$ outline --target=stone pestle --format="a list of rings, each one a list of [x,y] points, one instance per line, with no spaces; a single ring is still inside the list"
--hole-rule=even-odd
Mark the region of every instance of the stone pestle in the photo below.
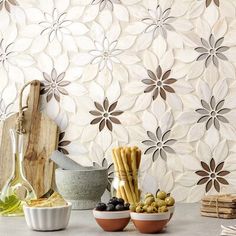
[[[59,167],[65,170],[82,170],[80,171],[87,170],[93,170],[98,169],[98,168],[91,166],[88,167],[82,166],[76,162],[74,161],[70,158],[66,156],[62,153],[57,150],[53,152],[50,158],[53,162],[57,164],[58,166]]]

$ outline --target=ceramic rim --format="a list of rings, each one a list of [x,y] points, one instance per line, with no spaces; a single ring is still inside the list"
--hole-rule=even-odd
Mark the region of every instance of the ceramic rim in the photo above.
[[[94,217],[100,219],[117,219],[126,218],[130,218],[130,212],[129,210],[121,211],[98,211],[94,209],[93,212]]]
[[[51,207],[40,207],[32,206],[32,207],[27,205],[23,205],[23,208],[35,209],[39,210],[43,210],[47,209],[48,210],[49,209],[50,210],[64,208],[68,208],[72,206],[72,203],[71,202],[67,202],[67,205],[61,206],[57,206],[53,207],[55,206]]]
[[[170,211],[162,213],[140,213],[132,212],[130,213],[131,217],[131,219],[135,220],[148,221],[153,221],[168,220],[170,216]]]

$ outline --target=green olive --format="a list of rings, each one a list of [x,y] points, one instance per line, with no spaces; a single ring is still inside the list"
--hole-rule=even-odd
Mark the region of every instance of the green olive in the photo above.
[[[159,213],[167,212],[168,210],[169,209],[165,206],[161,206],[163,207],[159,207],[158,210]]]
[[[155,202],[157,202],[161,200],[160,198],[155,198]]]
[[[156,201],[152,203],[151,206],[158,208],[158,203]]]
[[[135,212],[136,210],[136,204],[131,204],[129,208],[131,212]]]
[[[158,207],[153,207],[154,211],[154,213],[158,213]]]
[[[139,213],[143,213],[144,211],[142,207],[141,206],[137,206],[136,208],[136,212]]]
[[[149,197],[145,199],[144,204],[146,205],[150,205],[155,201],[154,197]]]
[[[144,199],[146,199],[150,197],[154,197],[155,196],[151,193],[146,193],[144,197]]]
[[[166,202],[163,200],[159,200],[157,203],[158,207],[166,206]]]
[[[139,206],[143,207],[145,204],[141,201],[136,205]]]
[[[148,206],[147,209],[147,213],[154,213],[154,207],[152,206]]]
[[[166,192],[162,191],[158,191],[156,195],[156,197],[162,199],[160,200],[164,200],[167,196]]]
[[[167,206],[173,206],[175,203],[175,199],[172,197],[167,197],[165,200]]]
[[[147,212],[148,205],[145,205],[142,207],[144,212]]]

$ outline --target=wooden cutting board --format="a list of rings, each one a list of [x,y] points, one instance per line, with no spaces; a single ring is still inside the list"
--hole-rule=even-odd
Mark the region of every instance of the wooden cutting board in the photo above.
[[[26,132],[24,135],[24,149],[25,153],[24,158],[24,168],[26,177],[33,187],[38,197],[40,197],[50,189],[52,184],[54,172],[54,166],[53,162],[49,160],[49,158],[53,151],[57,149],[59,133],[59,129],[55,122],[39,111],[40,93],[40,81],[35,80],[31,82],[28,100],[28,108],[24,112],[24,121],[23,126]],[[12,170],[12,156],[11,143],[8,130],[15,127],[18,114],[14,114],[5,120],[3,125],[0,152],[0,189],[1,189],[10,175]]]

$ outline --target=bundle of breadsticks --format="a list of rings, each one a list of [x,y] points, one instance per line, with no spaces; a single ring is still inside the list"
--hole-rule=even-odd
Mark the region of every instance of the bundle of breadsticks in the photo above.
[[[137,147],[119,147],[112,150],[115,172],[120,181],[117,187],[116,197],[117,196],[122,198],[126,201],[124,202],[132,203],[136,203],[140,201],[140,192],[138,188],[138,170],[140,165],[141,159],[141,150]]]

